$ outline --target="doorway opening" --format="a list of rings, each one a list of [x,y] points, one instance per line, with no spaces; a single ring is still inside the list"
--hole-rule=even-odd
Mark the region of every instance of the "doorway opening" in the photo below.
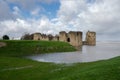
[[[67,42],[70,42],[70,38],[67,38]]]

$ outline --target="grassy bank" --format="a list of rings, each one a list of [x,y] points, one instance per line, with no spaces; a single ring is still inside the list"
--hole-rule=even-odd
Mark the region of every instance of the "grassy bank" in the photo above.
[[[66,64],[68,65],[62,64],[57,64],[47,63],[37,62],[30,60],[21,58],[5,57],[1,57],[0,60],[0,80],[120,80],[120,57],[119,57],[105,61],[101,61],[97,62],[88,63]]]
[[[66,46],[60,49],[63,51],[67,48],[72,51],[74,50],[70,45],[65,43],[51,42],[45,42],[29,41],[5,41],[7,44],[7,46],[2,48],[0,48],[0,80],[120,80],[120,57],[117,57],[109,60],[101,61],[86,63],[67,64],[58,64],[39,62],[28,59],[22,58],[21,56],[34,54],[33,53],[33,52],[35,53],[37,47],[41,48],[42,47],[48,47],[48,48],[52,46],[52,48],[55,47],[57,52],[57,47],[59,48],[62,46]],[[43,50],[38,49],[38,53],[39,52]],[[45,51],[45,53],[47,52],[49,51]],[[67,47],[70,46],[70,48]],[[35,49],[33,48],[36,47]],[[43,52],[44,54],[44,49]],[[52,53],[52,50],[51,51]],[[22,53],[23,52],[25,53]],[[37,55],[37,52],[36,53]],[[18,57],[15,57],[16,56]]]
[[[75,51],[75,48],[69,44],[64,42],[52,41],[22,41],[18,40],[14,41],[15,40],[11,41],[13,40],[10,40],[6,41],[0,41],[0,42],[4,42],[8,45],[7,46],[0,48],[0,56],[24,56],[34,54],[47,53],[58,52],[62,52]]]

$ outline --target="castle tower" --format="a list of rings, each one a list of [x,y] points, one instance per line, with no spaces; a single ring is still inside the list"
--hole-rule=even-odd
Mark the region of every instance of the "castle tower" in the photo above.
[[[67,33],[65,31],[61,31],[59,34],[59,41],[67,42]]]
[[[86,41],[87,45],[96,45],[96,32],[94,32],[88,31],[86,34]]]
[[[41,33],[34,33],[33,36],[33,40],[41,40]]]
[[[68,37],[69,36],[67,40],[71,45],[76,46],[82,46],[82,32],[77,32],[71,31],[68,33]]]

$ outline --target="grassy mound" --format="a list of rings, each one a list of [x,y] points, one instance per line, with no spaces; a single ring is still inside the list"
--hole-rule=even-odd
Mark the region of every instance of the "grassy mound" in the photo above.
[[[34,54],[47,53],[58,52],[62,52],[75,51],[75,48],[69,44],[64,42],[52,41],[22,41],[18,40],[14,41],[15,40],[11,41],[9,40],[7,41],[0,41],[1,42],[5,42],[6,44],[6,46],[5,47],[1,47],[0,50],[0,56],[24,56]]]

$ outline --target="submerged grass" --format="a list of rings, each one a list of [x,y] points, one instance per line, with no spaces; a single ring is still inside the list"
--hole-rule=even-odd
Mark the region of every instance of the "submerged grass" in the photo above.
[[[47,42],[45,44],[36,42],[37,41],[5,41],[7,44],[7,46],[3,48],[0,48],[0,80],[120,80],[120,57],[112,58],[114,59],[100,61],[94,62],[84,63],[66,64],[55,64],[51,63],[39,62],[28,59],[27,59],[20,57],[26,55],[30,55],[32,54],[32,48],[34,47],[37,45],[41,46],[40,47],[46,44],[46,47],[50,46],[51,48],[51,45],[56,47],[57,46],[63,46],[63,44],[62,43],[57,45],[56,42]],[[26,50],[28,50],[31,49],[28,53]],[[26,53],[23,54],[23,53],[25,49]],[[25,47],[24,48],[20,49],[21,47]],[[70,45],[68,44],[67,44],[65,45]],[[54,45],[52,44],[54,43]],[[33,47],[31,48],[29,47]],[[9,52],[10,51],[12,52]],[[18,57],[15,57],[16,56]]]

